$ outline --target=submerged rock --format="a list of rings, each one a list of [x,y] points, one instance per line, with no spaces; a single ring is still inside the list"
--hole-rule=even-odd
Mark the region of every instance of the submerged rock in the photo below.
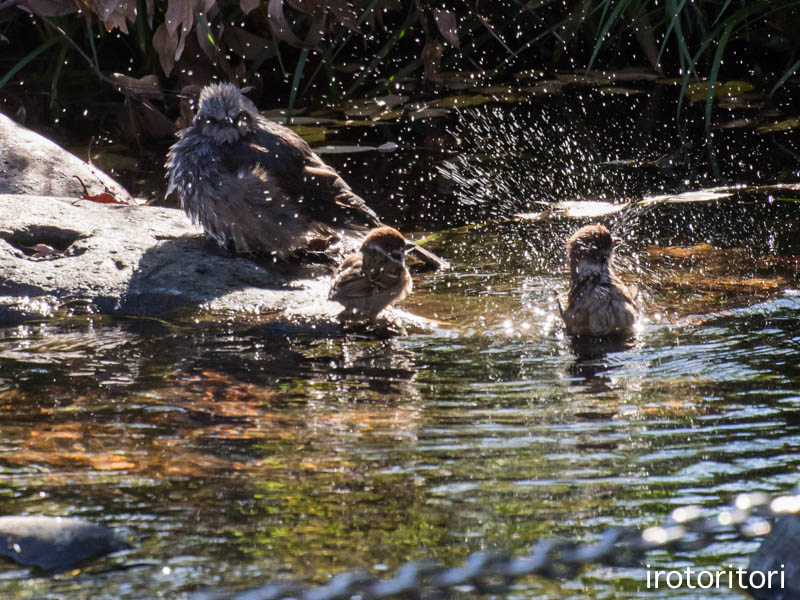
[[[750,573],[751,587],[747,590],[750,595],[759,600],[787,600],[800,598],[800,515],[786,515],[777,520],[772,529],[751,557],[747,569]],[[759,572],[756,577],[751,574]]]
[[[130,548],[129,544],[108,527],[92,523],[81,519],[43,516],[0,516],[0,553],[25,566],[33,566],[49,571],[58,571],[66,569],[82,561],[113,552]]]

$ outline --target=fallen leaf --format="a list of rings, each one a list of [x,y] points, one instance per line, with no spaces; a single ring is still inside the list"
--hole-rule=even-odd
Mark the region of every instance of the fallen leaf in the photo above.
[[[94,195],[90,195],[86,187],[81,178],[77,176],[73,176],[79,181],[84,191],[85,192],[81,195],[81,199],[87,200],[103,204],[117,204],[126,205],[127,203],[119,200],[112,194],[107,191]]]
[[[262,0],[240,0],[239,4],[240,8],[245,16],[251,12],[260,6]]]
[[[472,96],[454,96],[448,97],[435,101],[430,104],[430,108],[462,108],[484,104],[490,101],[489,97],[481,95],[474,95]]]
[[[314,151],[319,154],[346,154],[368,152],[377,150],[377,148],[373,146],[338,145],[327,145],[325,146],[315,147]]]
[[[297,125],[291,125],[290,128],[307,142],[310,143],[316,143],[324,141],[327,137],[329,129],[325,127],[317,127]]]
[[[797,128],[800,124],[800,118],[790,118],[775,123],[759,125],[756,129],[756,133],[761,134],[776,132],[786,131]]]
[[[34,251],[33,258],[45,258],[53,256],[62,255],[56,249],[48,245],[43,243],[39,243],[29,248]]]
[[[433,9],[434,19],[439,30],[447,42],[456,48],[460,48],[460,40],[458,36],[456,15],[452,10]]]
[[[737,96],[755,89],[754,85],[748,82],[738,81],[731,81],[727,82],[717,82],[714,88],[713,93],[714,97]],[[694,82],[687,85],[685,93],[690,102],[693,103],[706,100],[711,82],[705,81]]]
[[[47,17],[64,16],[76,12],[76,8],[75,3],[71,0],[26,0],[25,4],[36,14]]]
[[[283,8],[283,0],[270,0],[268,6],[268,14],[269,22],[273,32],[277,38],[296,48],[314,48],[316,45],[307,41],[302,40],[295,35],[290,26],[285,16]],[[312,24],[311,31],[314,32],[315,24]]]

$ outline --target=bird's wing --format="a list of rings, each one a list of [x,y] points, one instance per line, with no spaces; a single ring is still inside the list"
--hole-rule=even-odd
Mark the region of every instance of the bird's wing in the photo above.
[[[336,171],[315,154],[304,140],[288,128],[263,118],[258,118],[256,130],[235,144],[226,158],[226,168],[233,172],[243,169],[261,167],[268,175],[276,180],[276,184],[296,199],[302,199],[304,211],[313,219],[327,223],[336,228],[363,229],[380,226],[379,218],[367,205],[363,199],[354,192]]]
[[[373,291],[373,285],[369,277],[365,275],[362,269],[362,259],[360,251],[348,256],[334,275],[332,287],[329,294],[329,299],[334,300],[343,300],[349,298],[362,298],[371,295]]]

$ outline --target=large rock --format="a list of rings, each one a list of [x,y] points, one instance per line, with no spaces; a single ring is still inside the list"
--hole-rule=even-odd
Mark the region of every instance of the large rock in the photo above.
[[[341,307],[326,300],[329,276],[308,271],[304,279],[292,280],[273,269],[243,257],[237,257],[221,250],[192,225],[182,211],[157,207],[111,205],[53,197],[0,195],[0,324],[44,317],[64,306],[95,312],[155,316],[198,311],[286,315],[301,315],[304,322],[319,317],[328,321]],[[39,243],[58,251],[48,255],[49,250],[41,246],[35,251]]]
[[[20,125],[0,112],[0,194],[20,194],[60,196],[79,199],[83,193],[83,189],[75,176],[79,177],[87,187],[90,195],[97,195],[109,190],[119,201],[130,202],[131,198],[125,189],[102,171],[82,161],[46,138]]]

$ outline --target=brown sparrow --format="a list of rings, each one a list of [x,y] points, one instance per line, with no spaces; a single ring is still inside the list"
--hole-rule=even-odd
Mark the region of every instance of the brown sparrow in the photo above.
[[[611,264],[613,248],[616,243],[608,229],[602,225],[587,225],[568,238],[567,247],[571,275],[567,308],[560,311],[569,335],[600,336],[630,332],[637,318],[638,308],[635,299],[636,293],[623,284],[614,271]]]
[[[334,275],[329,298],[343,305],[345,309],[342,313],[342,317],[353,320],[373,320],[387,306],[406,297],[412,290],[412,280],[405,263],[405,253],[415,245],[406,240],[400,232],[390,227],[381,227],[371,231],[364,240],[359,251],[349,254]]]
[[[179,132],[179,140],[169,150],[166,165],[169,182],[167,193],[177,192],[182,207],[194,222],[199,222],[206,233],[223,247],[245,253],[272,257],[282,260],[301,258],[312,252],[337,262],[342,244],[355,248],[368,230],[382,225],[378,217],[332,168],[323,162],[304,140],[290,129],[262,117],[255,106],[233,83],[210,84],[202,89],[197,113],[191,126]],[[421,259],[437,268],[448,264],[420,246],[414,246],[415,252]]]

